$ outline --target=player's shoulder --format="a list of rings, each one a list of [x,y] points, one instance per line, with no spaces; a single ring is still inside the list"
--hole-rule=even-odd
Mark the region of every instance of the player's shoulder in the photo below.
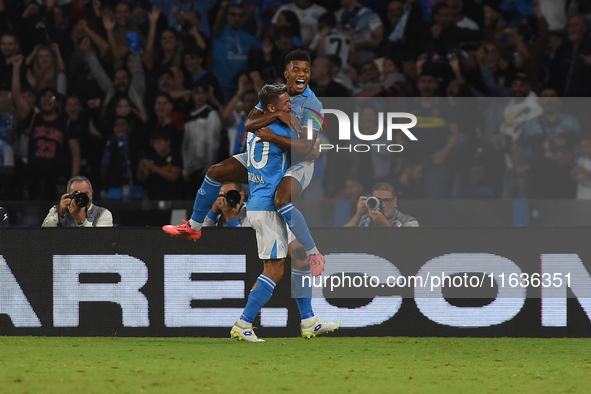
[[[316,106],[321,108],[322,107],[322,103],[321,102],[316,95],[311,89],[308,85],[306,89],[301,95],[305,100],[307,105],[310,106]]]

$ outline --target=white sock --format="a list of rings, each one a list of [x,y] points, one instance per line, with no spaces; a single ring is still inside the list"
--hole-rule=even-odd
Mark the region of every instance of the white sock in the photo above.
[[[243,328],[247,328],[252,327],[252,323],[246,321],[242,319],[239,319],[237,323],[238,323],[239,326]]]
[[[319,254],[319,251],[316,246],[308,251],[306,251],[307,256],[313,255],[315,254]]]
[[[308,327],[309,326],[315,322],[316,318],[317,317],[313,316],[312,317],[305,319],[304,318],[301,322],[304,327]]]
[[[198,231],[201,230],[203,224],[195,221],[192,219],[190,219],[189,224],[189,225],[194,231]]]

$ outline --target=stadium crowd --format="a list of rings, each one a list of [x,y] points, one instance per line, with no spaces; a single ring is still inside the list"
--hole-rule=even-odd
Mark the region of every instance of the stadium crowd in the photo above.
[[[96,198],[175,200],[192,200],[209,166],[245,149],[244,120],[257,101],[257,91],[266,83],[283,80],[285,54],[298,47],[308,50],[313,58],[310,86],[318,97],[403,98],[420,120],[415,129],[420,143],[412,145],[400,139],[406,150],[400,154],[322,154],[317,163],[314,182],[306,193],[327,201],[347,194],[346,183],[356,181],[366,190],[381,180],[395,185],[405,198],[591,198],[591,148],[585,97],[591,97],[591,39],[586,25],[591,21],[591,0],[294,0],[0,0],[0,200],[58,200],[71,176],[82,175],[91,180]],[[370,134],[376,129],[378,106],[369,101],[360,110],[360,132]]]

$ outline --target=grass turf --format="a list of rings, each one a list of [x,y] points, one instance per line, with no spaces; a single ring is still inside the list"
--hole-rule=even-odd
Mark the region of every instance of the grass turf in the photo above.
[[[339,338],[323,337],[306,340],[299,338],[268,338],[266,343],[248,343],[227,339],[195,338],[104,338],[0,337],[0,390],[7,393],[36,392],[202,392],[324,392],[328,393],[371,392],[588,392],[591,385],[591,358],[588,339],[438,338]]]

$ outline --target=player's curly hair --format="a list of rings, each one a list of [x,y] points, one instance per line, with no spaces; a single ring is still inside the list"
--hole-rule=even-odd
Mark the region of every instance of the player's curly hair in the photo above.
[[[305,61],[309,63],[311,63],[311,59],[309,53],[306,51],[302,49],[297,49],[288,53],[285,58],[285,67],[287,68],[292,61]]]

